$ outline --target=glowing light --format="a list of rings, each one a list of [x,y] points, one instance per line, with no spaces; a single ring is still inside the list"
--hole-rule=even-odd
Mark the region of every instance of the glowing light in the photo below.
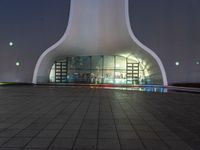
[[[16,62],[16,66],[19,66],[20,64],[20,62]]]
[[[196,63],[198,66],[200,63],[198,60]]]
[[[9,46],[13,46],[14,45],[13,42],[9,42]]]
[[[178,66],[181,64],[177,61],[176,63],[175,61],[175,65]]]
[[[144,61],[143,60],[139,58],[138,60],[140,63]]]
[[[135,62],[138,62],[138,59],[134,56],[130,55],[132,56],[129,56],[129,60],[127,61],[133,62],[131,61]]]
[[[146,69],[145,68],[144,73],[146,77],[150,76],[150,74],[148,70]]]
[[[144,60],[142,63],[145,67],[146,63]]]

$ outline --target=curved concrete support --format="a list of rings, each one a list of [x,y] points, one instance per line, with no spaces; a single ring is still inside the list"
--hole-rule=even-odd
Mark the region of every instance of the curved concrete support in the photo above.
[[[47,58],[48,53],[49,53],[63,43],[67,36],[68,35],[71,23],[72,22],[71,19],[73,16],[73,11],[71,11],[72,9],[70,8],[70,13],[69,17],[68,26],[66,29],[65,33],[64,34],[59,41],[58,41],[53,45],[43,52],[41,56],[39,58],[36,64],[34,71],[32,83],[36,84],[38,80],[38,78],[47,72],[49,72],[45,70],[51,67],[52,61],[49,60],[46,60],[47,63],[48,61],[50,62],[45,64],[47,65],[44,67],[41,66],[45,66],[41,63],[44,62],[45,62],[45,58],[47,59],[48,57]],[[44,82],[49,81],[45,77]],[[71,6],[72,8],[72,4],[71,2]]]
[[[37,62],[34,72],[33,79],[33,83],[48,82],[49,74],[51,67],[55,60],[58,60],[67,56],[81,56],[104,55],[119,55],[127,57],[133,55],[139,58],[144,59],[149,66],[149,68],[152,72],[152,76],[155,76],[162,79],[164,85],[167,85],[167,80],[165,70],[159,57],[151,50],[138,41],[134,35],[131,29],[130,25],[128,7],[128,0],[122,1],[124,0],[72,0],[71,2],[69,22],[66,31],[61,39],[56,43],[45,51],[40,57]]]
[[[138,45],[144,50],[147,52],[155,59],[159,66],[162,74],[163,84],[165,86],[169,85],[168,84],[166,73],[165,69],[162,62],[158,56],[153,51],[138,40],[132,31],[130,23],[129,14],[129,0],[125,0],[125,11],[127,27],[130,35],[134,42]]]

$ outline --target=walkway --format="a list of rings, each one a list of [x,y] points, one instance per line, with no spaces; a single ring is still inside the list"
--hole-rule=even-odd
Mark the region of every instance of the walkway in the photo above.
[[[61,87],[39,86],[35,87],[29,86],[2,86],[0,90],[0,150],[47,150],[63,150],[140,150],[200,150],[200,95],[189,93],[151,93],[135,91],[104,89],[98,89],[86,87]]]

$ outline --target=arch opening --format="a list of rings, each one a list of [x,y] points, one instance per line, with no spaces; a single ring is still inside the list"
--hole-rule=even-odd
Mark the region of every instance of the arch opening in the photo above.
[[[105,56],[101,55],[97,56],[83,56],[67,57],[60,60],[56,60],[51,68],[49,75],[49,83],[75,83],[98,84],[128,84],[137,85],[162,84],[162,78],[160,74],[150,69],[151,67],[146,61],[140,58],[134,57],[136,56],[131,55],[127,57],[116,55]]]

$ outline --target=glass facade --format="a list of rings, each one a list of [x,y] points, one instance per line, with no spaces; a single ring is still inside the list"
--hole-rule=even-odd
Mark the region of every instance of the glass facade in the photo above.
[[[51,69],[49,77],[49,82],[52,83],[75,83],[108,84],[150,84],[150,81],[149,81],[145,79],[149,79],[149,74],[147,75],[144,65],[142,65],[138,62],[134,60],[120,56],[80,56],[82,57],[76,56],[78,57],[67,57],[66,59],[55,61],[55,62]],[[137,68],[134,67],[137,66]],[[149,83],[146,82],[148,81]]]

